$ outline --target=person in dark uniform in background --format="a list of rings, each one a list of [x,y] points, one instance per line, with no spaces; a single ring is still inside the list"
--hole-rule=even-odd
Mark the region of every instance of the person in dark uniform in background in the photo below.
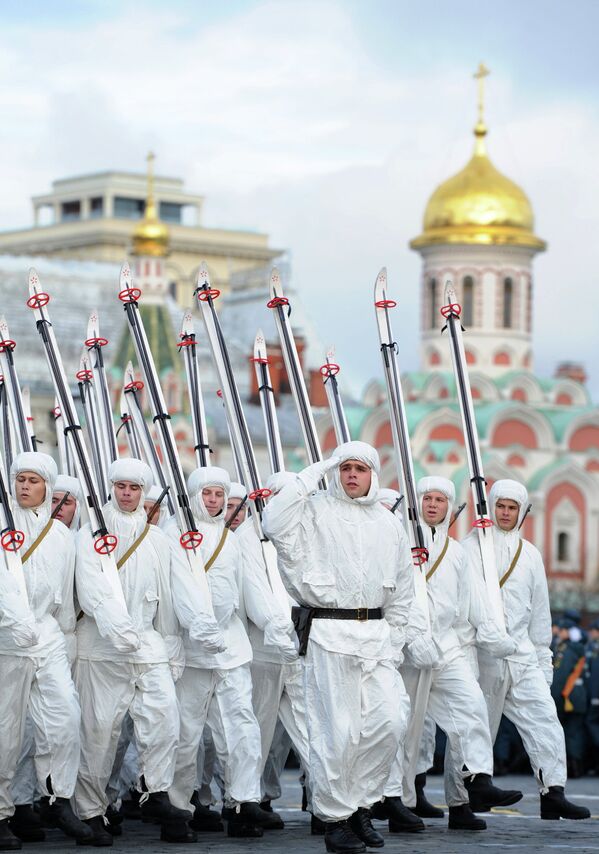
[[[584,722],[587,709],[587,694],[584,682],[585,658],[585,649],[582,643],[571,639],[570,631],[576,627],[573,620],[563,617],[558,623],[560,639],[554,654],[554,675],[551,691],[564,732],[566,744],[568,775],[573,778],[582,776],[585,741],[585,731]]]
[[[592,770],[599,775],[599,618],[589,625],[588,640],[585,651],[586,659],[586,667],[585,678],[588,704],[586,713],[587,755],[588,770]]]

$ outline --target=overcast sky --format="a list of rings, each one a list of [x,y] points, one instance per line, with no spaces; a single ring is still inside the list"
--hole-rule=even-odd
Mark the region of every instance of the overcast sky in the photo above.
[[[377,269],[388,266],[391,289],[400,302],[395,331],[400,340],[402,369],[418,369],[419,258],[406,244],[420,232],[425,203],[437,184],[461,168],[470,156],[475,112],[474,70],[481,59],[492,71],[487,90],[490,157],[498,168],[524,188],[534,207],[537,232],[550,246],[535,262],[536,299],[534,340],[537,373],[550,376],[558,360],[582,360],[590,374],[593,397],[599,400],[599,171],[596,164],[599,150],[599,3],[594,0],[505,0],[499,5],[470,0],[354,0],[335,0],[115,2],[107,0],[0,2],[3,25],[0,31],[0,229],[31,225],[30,195],[49,191],[52,179],[103,169],[144,170],[147,149],[157,152],[157,173],[184,177],[188,190],[206,195],[203,224],[269,232],[272,245],[290,250],[294,281],[313,315],[324,345],[333,344],[354,392],[381,370],[371,299]]]

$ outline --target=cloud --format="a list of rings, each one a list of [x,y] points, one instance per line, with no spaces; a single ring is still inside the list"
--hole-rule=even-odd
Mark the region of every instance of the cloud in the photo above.
[[[125,3],[87,20],[30,25],[10,24],[0,34],[0,109],[2,113],[0,226],[10,228],[30,222],[29,196],[44,191],[55,177],[107,168],[141,169],[147,148],[157,150],[159,173],[184,176],[190,190],[205,194],[204,224],[269,231],[273,245],[290,248],[295,282],[309,303],[324,344],[333,343],[355,391],[380,369],[372,308],[371,289],[380,265],[388,265],[391,287],[401,300],[396,332],[402,344],[402,368],[418,367],[419,258],[406,245],[419,231],[425,202],[436,185],[465,164],[471,150],[470,129],[474,121],[474,91],[469,91],[472,57],[400,68],[380,59],[372,41],[364,38],[351,7],[339,2],[281,2],[238,7],[219,18],[203,19],[203,7]],[[550,250],[536,261],[535,345],[539,372],[548,375],[557,359],[582,359],[592,371],[592,388],[599,393],[594,324],[599,306],[599,291],[593,282],[593,241],[586,238],[597,230],[597,179],[592,157],[599,143],[599,119],[582,100],[552,99],[551,91],[531,105],[517,79],[504,74],[493,79],[491,154],[496,166],[522,185],[534,203],[538,233],[550,242]],[[407,54],[412,33],[397,27],[397,52]]]

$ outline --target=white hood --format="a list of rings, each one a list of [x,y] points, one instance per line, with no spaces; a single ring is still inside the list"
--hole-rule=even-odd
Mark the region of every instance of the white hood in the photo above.
[[[238,482],[233,481],[230,483],[230,487],[228,496],[228,500],[233,499],[237,499],[242,500],[247,496],[247,491],[244,485]]]
[[[443,547],[448,531],[455,503],[455,488],[453,483],[446,478],[438,476],[428,476],[420,479],[417,484],[417,491],[419,498],[419,509],[423,533],[429,553],[429,560],[436,557],[436,553]],[[424,495],[431,492],[439,492],[448,498],[447,512],[444,519],[433,529],[424,521],[423,512],[423,499]],[[440,544],[439,549],[435,548],[436,543]]]
[[[11,493],[16,496],[15,485],[17,475],[21,472],[30,471],[34,472],[44,479],[46,486],[44,501],[36,508],[27,509],[19,507],[15,497],[14,504],[14,513],[17,529],[22,530],[30,538],[35,538],[51,514],[52,490],[58,474],[56,463],[49,455],[39,452],[22,452],[15,457],[10,469]]]
[[[70,528],[71,531],[77,531],[80,525],[81,517],[81,511],[83,496],[81,485],[79,479],[63,474],[59,474],[56,479],[52,492],[55,493],[64,493],[68,492],[76,501],[76,510]]]
[[[503,479],[497,481],[493,484],[489,493],[489,515],[495,524],[493,529],[496,558],[498,570],[501,574],[505,572],[517,548],[520,537],[519,526],[525,514],[528,500],[528,493],[525,486],[512,479]],[[519,511],[517,524],[511,531],[505,532],[498,526],[495,509],[497,501],[503,498],[519,503]]]
[[[229,475],[225,469],[213,466],[195,469],[188,478],[188,487],[190,498],[190,505],[199,530],[203,535],[202,550],[203,554],[211,555],[220,538],[225,522],[225,510],[231,483]],[[213,518],[207,510],[202,497],[202,491],[204,487],[221,487],[224,492],[224,498],[223,511]]]
[[[123,458],[112,462],[108,470],[108,479],[111,485],[111,500],[104,506],[103,511],[107,526],[109,531],[117,536],[118,540],[115,556],[117,560],[126,552],[129,547],[141,534],[147,523],[147,519],[144,504],[145,498],[153,482],[153,475],[148,465],[139,459],[131,458]],[[126,481],[137,484],[141,487],[140,501],[135,511],[131,512],[124,511],[119,508],[114,492],[114,483],[120,481]]]
[[[374,504],[378,500],[379,486],[378,474],[380,470],[380,462],[378,453],[375,448],[368,444],[360,441],[351,441],[340,445],[333,451],[332,458],[339,460],[339,465],[331,472],[328,494],[338,499],[368,505]],[[339,466],[348,460],[357,460],[367,465],[371,470],[371,483],[369,491],[365,496],[353,499],[348,496],[341,484]]]

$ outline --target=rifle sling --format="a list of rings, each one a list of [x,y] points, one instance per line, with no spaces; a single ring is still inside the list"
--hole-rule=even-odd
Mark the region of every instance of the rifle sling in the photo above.
[[[501,589],[509,578],[515,568],[522,550],[523,544],[522,538],[521,540],[520,538],[518,547],[510,565],[508,569],[505,573],[500,580],[499,585]]]
[[[445,556],[448,549],[449,541],[449,536],[447,536],[445,542],[444,547],[426,576],[426,581],[427,583],[434,574],[440,565]]]
[[[222,534],[218,544],[214,552],[205,565],[205,572],[208,572],[216,560],[222,549],[230,529],[225,527]]]
[[[41,543],[46,536],[52,526],[53,518],[49,518],[47,522],[44,527],[34,541],[28,548],[22,556],[21,559],[23,565],[35,551]]]
[[[150,528],[150,524],[146,524],[146,525],[142,532],[138,537],[121,557],[117,562],[117,569],[120,570],[125,563],[129,559],[139,546],[142,542],[146,536]]]

